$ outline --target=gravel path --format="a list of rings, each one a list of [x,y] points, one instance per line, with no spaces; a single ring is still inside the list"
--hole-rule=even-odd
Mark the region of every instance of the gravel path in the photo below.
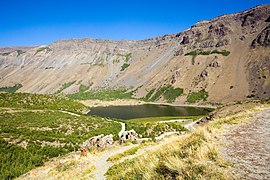
[[[234,164],[234,172],[235,176],[241,179],[270,179],[270,109],[266,109],[254,115],[256,116],[251,119],[250,123],[242,125],[237,126],[225,134],[223,136],[225,144],[225,148],[222,150],[228,160],[232,161]]]

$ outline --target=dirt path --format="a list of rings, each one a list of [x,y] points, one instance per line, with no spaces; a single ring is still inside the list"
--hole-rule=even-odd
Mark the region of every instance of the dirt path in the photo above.
[[[270,179],[270,109],[266,109],[254,115],[256,116],[250,120],[250,123],[242,125],[237,126],[233,128],[228,132],[221,137],[224,139],[225,146],[222,150],[226,158],[234,163],[234,172],[235,176],[241,179]]]
[[[80,115],[78,114],[67,111],[65,111],[59,110],[59,112],[65,113],[70,115],[80,117]]]
[[[118,148],[107,151],[104,152],[99,158],[95,159],[94,163],[92,164],[95,164],[96,169],[93,171],[92,176],[94,176],[96,180],[102,180],[106,179],[105,174],[107,171],[113,164],[114,163],[110,162],[107,161],[109,157],[123,152],[133,147],[138,146],[136,145],[128,145],[130,146],[118,147]]]
[[[187,124],[183,126],[185,127],[185,128],[191,131],[196,129],[196,127],[194,127],[195,124],[201,120],[202,119],[199,119],[195,121]]]

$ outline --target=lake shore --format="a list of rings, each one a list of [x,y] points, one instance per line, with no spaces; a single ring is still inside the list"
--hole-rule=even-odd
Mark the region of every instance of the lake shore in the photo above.
[[[169,103],[161,102],[147,102],[139,100],[133,99],[119,99],[117,100],[108,101],[98,100],[84,100],[78,101],[88,107],[99,107],[116,106],[120,106],[137,105],[149,104],[162,105],[176,106],[187,107],[193,107],[208,108],[215,109],[218,107],[210,105],[191,104],[184,104],[180,102]]]

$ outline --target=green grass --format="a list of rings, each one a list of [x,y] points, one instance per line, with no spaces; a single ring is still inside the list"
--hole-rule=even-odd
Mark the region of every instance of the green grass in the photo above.
[[[0,107],[13,108],[33,109],[46,110],[63,110],[72,112],[79,113],[84,110],[88,109],[87,107],[80,103],[76,102],[73,100],[66,97],[61,96],[57,95],[47,95],[39,94],[19,93],[0,93],[0,99],[1,99],[0,103]]]
[[[131,59],[132,55],[132,53],[129,53],[125,55],[119,54],[117,54],[115,59],[113,60],[113,64],[118,63],[121,61],[119,60],[124,60],[125,63],[122,67],[123,70],[120,71],[122,71],[130,65],[126,63]]]
[[[131,65],[126,63],[125,63],[121,66],[121,70],[119,71],[124,71],[126,69]]]
[[[223,51],[214,50],[210,52],[212,53],[210,54],[220,54],[224,56],[228,56],[230,53],[230,51],[222,50]]]
[[[198,92],[193,92],[189,93],[187,97],[187,101],[190,103],[195,103],[202,100],[205,101],[207,100],[208,96],[208,92],[204,91],[206,90],[205,89],[201,90]]]
[[[138,133],[139,137],[146,138],[152,138],[154,141],[155,137],[156,137],[166,132],[177,131],[177,132],[186,131],[186,130],[181,123],[171,123],[173,122],[165,123],[152,123],[154,122],[148,123],[142,123],[126,121],[126,129],[129,130],[133,129]]]
[[[154,123],[158,123],[160,121],[170,120],[179,119],[192,119],[192,121],[196,120],[202,117],[200,116],[166,116],[164,117],[154,117],[144,118],[140,118],[125,120],[125,122],[135,123],[142,124],[147,125],[145,124],[152,123],[150,124]],[[179,124],[183,124],[182,125],[186,123],[187,122],[184,122]]]
[[[55,93],[61,93],[61,92],[69,87],[75,83],[77,81],[71,81],[73,82],[69,82],[62,84],[62,87]]]
[[[171,86],[167,86],[167,90],[164,92],[163,96],[166,101],[170,103],[175,101],[175,99],[183,94],[183,89],[181,88],[174,88]]]
[[[118,63],[120,62],[119,58],[117,58],[113,60],[113,64]]]
[[[38,53],[46,50],[47,52],[52,51],[52,49],[48,47],[41,47],[37,49],[35,54],[37,54]]]
[[[113,156],[109,157],[107,161],[110,161],[115,162],[119,160],[124,157],[136,154],[136,152],[141,148],[140,144],[139,146],[137,146],[125,151],[122,153],[117,154]]]
[[[118,139],[118,132],[120,131],[121,127],[120,123],[109,121],[105,118],[82,115],[78,117],[58,111],[60,109],[76,112],[80,112],[85,106],[67,98],[49,95],[40,95],[21,93],[2,93],[0,96],[0,152],[0,179],[12,179],[36,167],[41,165],[50,158],[59,156],[78,149],[83,142],[92,137],[101,134],[113,134],[115,140]],[[26,144],[26,148],[21,147],[22,144]]]
[[[1,92],[5,92],[14,93],[15,92],[22,87],[22,84],[15,84],[14,86],[4,87],[0,87],[0,92],[3,91]]]
[[[79,88],[80,93],[81,92],[84,92],[88,90],[89,90],[89,89],[93,84],[94,83],[89,83],[91,84],[85,85],[81,84]]]
[[[154,143],[150,142],[146,142],[144,143],[143,143],[137,146],[133,147],[132,148],[127,150],[122,153],[117,154],[110,157],[109,157],[107,161],[111,161],[111,162],[115,163],[121,159],[122,158],[133,155],[137,153],[137,151],[146,146],[152,145]]]
[[[220,54],[224,56],[228,56],[230,53],[231,52],[226,50],[218,51],[220,50],[207,51],[203,51],[202,49],[199,49],[195,50],[185,54],[185,56],[192,56],[192,65],[196,64],[195,63],[195,58],[199,55],[204,55],[204,56],[212,54]]]
[[[129,53],[125,55],[125,59],[124,62],[128,62],[131,58],[132,57],[132,53]]]
[[[74,94],[68,95],[70,98],[74,99],[83,100],[92,99],[107,100],[124,99],[132,99],[132,92],[129,92],[125,89],[121,89],[122,88],[118,89],[103,89],[98,91],[94,91],[80,92]]]
[[[150,97],[152,96],[155,91],[155,89],[150,90],[148,93],[147,93],[145,97],[142,98],[142,100],[147,101],[149,101]]]
[[[170,103],[175,101],[177,97],[181,96],[183,93],[183,89],[181,88],[174,88],[174,87],[170,85],[166,85],[164,86],[163,86],[158,89],[157,90],[153,89],[147,93],[147,95],[143,98],[142,99],[146,101],[151,101],[153,102],[158,100],[162,97],[168,102]]]

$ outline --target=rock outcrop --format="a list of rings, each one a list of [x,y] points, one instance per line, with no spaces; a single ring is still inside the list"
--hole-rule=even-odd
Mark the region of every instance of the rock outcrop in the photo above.
[[[86,141],[81,145],[81,149],[86,149],[90,150],[94,148],[99,148],[104,149],[109,147],[114,144],[113,136],[112,134],[104,136],[102,133],[101,135],[100,135],[93,137]]]
[[[138,137],[138,135],[133,129],[129,131],[125,131],[120,138],[120,142],[123,143],[129,141],[129,140],[132,141],[136,140]]]
[[[270,25],[269,25],[255,38],[257,39],[254,39],[251,45],[254,48],[258,46],[262,46],[265,47],[270,46]]]

